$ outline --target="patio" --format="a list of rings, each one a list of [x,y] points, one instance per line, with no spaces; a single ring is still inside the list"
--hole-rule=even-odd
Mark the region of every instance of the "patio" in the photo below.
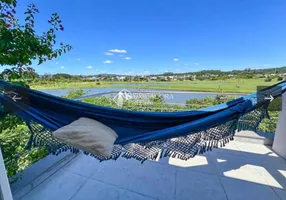
[[[187,161],[183,161],[172,158],[165,158],[159,161],[147,161],[143,164],[135,160],[127,160],[122,158],[116,161],[108,161],[100,163],[94,158],[80,154],[71,160],[66,164],[53,172],[50,176],[46,178],[31,191],[23,196],[20,191],[14,195],[14,199],[29,200],[87,200],[96,199],[113,200],[117,199],[124,200],[173,200],[251,200],[255,199],[262,200],[286,200],[286,161],[273,152],[270,147],[258,144],[244,142],[234,141],[219,149],[215,149],[211,152],[196,157]]]

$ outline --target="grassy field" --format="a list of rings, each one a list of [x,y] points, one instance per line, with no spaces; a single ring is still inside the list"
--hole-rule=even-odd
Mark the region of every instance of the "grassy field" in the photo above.
[[[269,86],[278,83],[275,79],[270,82],[265,82],[264,79],[230,79],[228,80],[212,81],[208,80],[204,81],[182,81],[160,82],[104,82],[100,82],[100,85],[97,85],[96,82],[90,82],[58,83],[42,85],[32,85],[31,87],[34,89],[56,89],[79,88],[135,88],[150,89],[173,90],[196,91],[208,92],[231,93],[248,93],[256,91],[257,86]]]
[[[196,91],[213,92],[234,93],[249,93],[255,91],[256,91],[257,86],[269,86],[279,82],[277,81],[265,82],[264,79],[241,79],[243,80],[229,79],[231,80],[219,81],[194,81],[172,82],[166,84],[168,85],[155,85],[155,84],[148,86],[149,85],[144,85],[139,88],[152,89],[159,89],[180,90]]]

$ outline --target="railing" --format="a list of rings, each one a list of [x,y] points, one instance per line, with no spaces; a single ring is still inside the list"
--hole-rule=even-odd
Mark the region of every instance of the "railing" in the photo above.
[[[2,154],[1,146],[0,148],[0,200],[13,200],[8,179],[4,162]]]

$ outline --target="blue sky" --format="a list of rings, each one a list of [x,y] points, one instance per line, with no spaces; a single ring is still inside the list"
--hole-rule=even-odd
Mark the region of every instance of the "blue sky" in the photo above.
[[[36,18],[36,30],[42,32],[48,28],[47,20],[52,12],[58,12],[62,19],[65,31],[58,34],[58,41],[73,45],[73,50],[58,59],[50,61],[39,66],[33,65],[39,74],[50,73],[91,74],[105,73],[136,74],[164,73],[168,71],[177,72],[197,71],[207,69],[215,69],[226,70],[252,68],[261,68],[278,67],[286,65],[286,0],[280,0],[157,0],[134,1],[130,0],[86,0],[82,1],[76,0],[51,0],[47,1],[39,0],[33,0],[40,11]],[[17,11],[22,14],[24,9],[31,0],[19,0]]]

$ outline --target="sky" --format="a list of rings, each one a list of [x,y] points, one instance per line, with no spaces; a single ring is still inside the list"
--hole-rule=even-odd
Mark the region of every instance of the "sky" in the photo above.
[[[255,68],[268,68],[286,66],[286,0],[165,0],[100,0],[51,0],[47,1],[39,0],[33,0],[40,12],[36,17],[35,21],[36,31],[40,33],[49,29],[48,20],[52,12],[57,12],[62,19],[65,31],[58,33],[57,41],[72,45],[74,50],[58,58],[38,66],[35,61],[33,66],[39,74],[50,73],[67,73],[77,75],[83,75],[104,73],[138,75],[157,74],[167,72],[188,72],[212,69],[227,71],[236,69]],[[22,14],[31,0],[19,0],[17,10],[19,18],[24,19]]]

